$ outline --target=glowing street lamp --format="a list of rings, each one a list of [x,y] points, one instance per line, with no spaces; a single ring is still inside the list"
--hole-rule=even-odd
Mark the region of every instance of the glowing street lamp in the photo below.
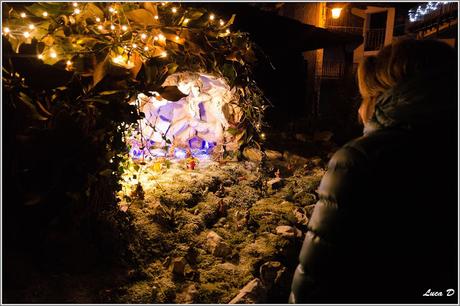
[[[337,8],[333,8],[331,9],[332,17],[333,19],[337,19],[340,18],[341,13],[342,9],[343,8],[335,7]]]

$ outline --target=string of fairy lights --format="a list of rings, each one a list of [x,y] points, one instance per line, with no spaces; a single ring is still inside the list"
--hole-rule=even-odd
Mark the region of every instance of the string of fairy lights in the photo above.
[[[416,22],[420,20],[426,15],[441,8],[444,5],[449,3],[451,2],[445,1],[443,2],[429,2],[425,4],[421,5],[420,5],[415,9],[413,9],[409,10],[408,15],[410,22]]]
[[[183,13],[179,21],[172,24],[162,23],[162,18],[159,11],[153,16],[154,24],[147,27],[138,24],[126,16],[122,3],[112,3],[101,16],[92,16],[93,23],[87,25],[87,29],[97,35],[113,37],[113,44],[120,47],[119,51],[111,54],[112,63],[129,69],[133,67],[131,57],[135,52],[145,59],[155,57],[164,58],[168,57],[167,41],[179,44],[185,44],[185,38],[182,34],[183,30],[187,28],[191,18],[186,18],[186,12],[180,5],[170,2],[162,2],[157,4],[161,9],[164,18],[173,17]],[[33,16],[23,11],[19,13],[13,10],[8,14],[22,21],[22,25],[14,27],[8,26],[8,20],[2,22],[7,25],[2,28],[2,34],[10,38],[27,40],[35,37],[40,24],[50,18],[56,21],[56,17],[46,11],[42,11],[40,16]],[[68,71],[72,69],[72,56],[82,52],[77,50],[73,52],[59,52],[51,46],[47,50],[37,55],[40,60],[50,59],[54,61],[65,60]],[[216,14],[208,13],[208,26],[217,31],[220,37],[225,37],[231,33],[226,22],[222,19],[217,20]],[[85,12],[85,7],[89,2],[72,2],[67,18],[74,23],[79,16]],[[168,28],[168,33],[163,31],[163,28]]]

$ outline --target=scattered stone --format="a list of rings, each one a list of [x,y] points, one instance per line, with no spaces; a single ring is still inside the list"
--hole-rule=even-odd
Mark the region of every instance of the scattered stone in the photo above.
[[[296,228],[294,227],[283,225],[279,226],[277,226],[276,229],[275,228],[277,234],[282,236],[285,237],[291,238],[295,237],[299,238],[302,237],[302,232]]]
[[[243,156],[249,160],[250,161],[259,163],[260,161],[261,163],[262,157],[263,155],[261,151],[255,148],[245,148],[243,151]]]
[[[302,208],[295,208],[293,212],[295,217],[298,224],[306,226],[307,225],[309,220],[304,211]]]
[[[315,141],[322,142],[329,142],[331,139],[333,135],[334,134],[330,131],[323,131],[321,132],[315,132],[313,136],[313,140]]]
[[[313,211],[315,207],[315,204],[311,204],[313,205],[308,205],[304,207],[306,215],[309,218],[311,218]]]
[[[274,284],[278,282],[281,277],[283,273],[285,273],[286,269],[280,262],[276,261],[269,261],[261,265],[259,270],[260,272],[260,277],[263,284],[267,289],[270,289]]]
[[[272,179],[267,182],[267,186],[272,190],[276,190],[282,188],[284,185],[284,180],[281,178],[277,177],[277,178]]]
[[[207,245],[209,250],[212,255],[219,257],[224,257],[230,254],[231,254],[232,250],[229,245],[225,242],[223,240],[218,234],[213,231],[210,231],[207,235]]]
[[[296,133],[295,135],[295,139],[302,142],[307,142],[308,138],[307,135],[299,133]]]
[[[238,295],[229,302],[229,304],[239,304],[260,303],[265,300],[267,291],[263,284],[261,280],[257,278],[252,280],[241,289]]]
[[[177,275],[180,276],[184,276],[185,268],[185,267],[187,263],[186,259],[184,257],[181,257],[173,259],[172,264],[172,272]]]
[[[184,287],[183,291],[177,294],[176,297],[175,302],[178,304],[189,304],[193,303],[195,298],[197,295],[198,291],[194,283]]]
[[[265,150],[266,155],[268,160],[281,160],[283,158],[283,154],[277,151],[273,150]]]

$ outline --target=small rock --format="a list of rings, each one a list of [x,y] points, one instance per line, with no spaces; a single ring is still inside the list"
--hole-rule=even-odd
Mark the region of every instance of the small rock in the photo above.
[[[253,162],[259,162],[263,159],[262,158],[263,155],[261,151],[255,148],[245,148],[243,151],[243,156],[249,160]]]
[[[273,150],[265,150],[266,155],[268,160],[279,160],[283,158],[283,154],[277,151]]]
[[[173,259],[172,264],[172,272],[177,275],[182,276],[184,276],[185,268],[187,262],[184,257],[181,257]]]
[[[302,237],[302,232],[294,227],[282,225],[276,227],[276,233],[284,237],[288,237],[290,238],[295,237],[299,238]]]
[[[295,135],[295,139],[302,142],[307,142],[308,138],[307,135],[299,133],[296,133]]]
[[[188,304],[193,303],[195,298],[197,295],[198,291],[194,284],[189,284],[191,285],[186,286],[183,291],[177,294],[175,302],[179,304]]]
[[[267,289],[269,289],[276,283],[277,283],[281,276],[286,270],[286,269],[280,262],[276,261],[270,261],[265,263],[259,268],[260,273],[260,277],[262,282]]]
[[[207,235],[207,245],[210,252],[215,256],[220,257],[224,257],[230,254],[231,254],[232,250],[229,245],[225,242],[223,240],[218,234],[213,231],[210,231]]]
[[[257,278],[252,280],[241,289],[238,295],[229,302],[229,304],[239,304],[260,303],[265,300],[267,291],[263,284],[261,280]]]
[[[295,217],[296,217],[297,223],[301,225],[307,225],[309,220],[306,215],[302,208],[295,208],[293,212]]]
[[[222,183],[224,187],[229,187],[233,185],[234,183],[232,180],[228,179],[224,181],[222,182],[224,183]]]
[[[276,178],[269,180],[267,183],[268,187],[273,190],[279,189],[283,187],[284,185],[284,180],[281,178]]]
[[[321,131],[323,132],[318,132],[314,133],[313,138],[314,141],[325,142],[326,142],[330,141],[333,135],[334,134],[330,131]]]

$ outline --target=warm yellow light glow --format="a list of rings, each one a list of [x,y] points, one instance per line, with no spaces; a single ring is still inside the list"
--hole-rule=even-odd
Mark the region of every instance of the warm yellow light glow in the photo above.
[[[134,48],[137,48],[137,44],[133,43],[135,44],[132,44],[133,49]]]
[[[98,25],[97,29],[98,28],[100,30],[104,29],[103,28],[103,26],[102,25]]]
[[[191,19],[185,18],[183,22],[183,25],[186,25],[190,20]]]
[[[27,27],[31,30],[32,30],[36,27],[32,24],[31,24]]]
[[[113,25],[110,26],[111,30],[115,30],[115,26]]]
[[[78,4],[77,2],[73,2],[72,4],[75,8],[76,6],[77,8]]]
[[[176,13],[177,12],[177,8],[175,7],[172,8],[172,13]]]
[[[166,2],[162,2],[161,5],[164,6],[166,5]]]
[[[158,37],[160,40],[164,40],[165,38],[166,37],[162,34],[159,34]]]
[[[155,36],[154,39],[155,41],[159,39],[158,36]]]
[[[80,14],[81,12],[81,10],[77,8],[77,9],[74,10],[75,15],[76,14]]]
[[[56,58],[57,57],[57,53],[53,51],[50,53],[50,57],[52,58]]]
[[[71,66],[72,65],[72,61],[68,60],[66,63],[67,66]]]
[[[128,29],[129,28],[125,25],[124,25],[121,27],[123,31],[127,31]]]
[[[96,17],[96,22],[100,22],[102,20],[98,17]]]
[[[43,55],[41,54],[40,53],[37,57],[39,58],[37,59],[43,59]]]
[[[164,50],[161,54],[161,57],[166,57],[167,56],[167,52],[165,51]]]
[[[10,31],[11,30],[7,27],[4,27],[3,30],[5,34],[8,34]]]
[[[265,139],[266,137],[265,133],[261,133],[260,135],[262,139]]]
[[[145,46],[144,49],[146,51],[150,50],[149,49],[148,46]]]
[[[159,18],[158,14],[157,16],[156,14],[154,17],[155,20],[158,20]]]
[[[331,11],[333,20],[334,19],[336,19],[340,18],[341,13],[342,9],[342,8],[335,7],[337,8],[333,8]]]
[[[141,39],[146,39],[147,37],[148,36],[144,33],[141,34]]]
[[[20,17],[25,18],[27,16],[26,13],[22,12],[20,13]]]
[[[109,10],[109,12],[114,13],[115,11],[116,10],[112,7],[110,7]]]
[[[23,36],[26,38],[30,37],[30,33],[26,31],[26,32],[23,33]]]
[[[230,32],[230,30],[228,29],[226,29],[226,33],[229,34]]]
[[[124,59],[122,55],[119,55],[113,58],[112,59],[113,62],[117,64],[121,64],[124,63]]]
[[[177,42],[180,38],[180,37],[176,35],[175,39],[176,39]]]
[[[42,13],[43,17],[47,17],[48,15],[48,11],[47,13],[46,11]]]
[[[214,14],[210,14],[209,18],[211,21],[215,19],[215,18]]]
[[[222,27],[224,25],[224,21],[221,19],[219,22]]]

